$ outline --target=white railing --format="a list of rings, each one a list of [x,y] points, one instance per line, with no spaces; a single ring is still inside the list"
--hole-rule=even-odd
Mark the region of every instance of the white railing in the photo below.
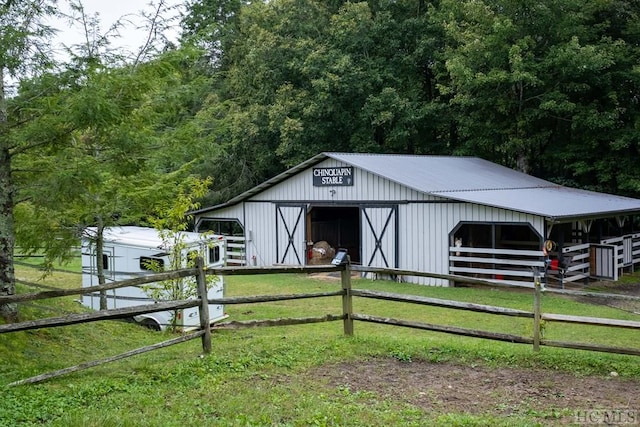
[[[489,248],[459,247],[454,246],[449,248],[450,273],[459,275],[500,281],[504,283],[530,287],[533,286],[534,269],[542,270],[545,266],[542,251],[532,250],[494,249]]]
[[[580,280],[587,280],[591,274],[590,251],[591,244],[588,243],[584,244],[572,244],[562,248],[562,252],[564,260],[565,266],[561,280],[561,284],[574,282]]]
[[[246,259],[246,238],[242,236],[225,236],[226,242],[226,266],[243,266],[247,264]]]
[[[600,243],[568,244],[562,248],[563,265],[551,262],[547,265],[542,251],[460,247],[453,246],[449,248],[450,273],[477,278],[501,281],[505,283],[532,286],[533,280],[533,269],[546,270],[548,281],[556,282],[563,287],[565,283],[572,283],[582,280],[586,281],[591,278],[618,280],[625,268],[632,268],[640,262],[640,232],[611,238],[603,239]],[[557,260],[559,254],[555,252],[551,254],[551,260]]]
[[[640,262],[640,233],[636,233],[612,238],[608,238],[601,241],[601,244],[613,245],[616,247],[615,256],[616,264],[618,268],[631,267]]]

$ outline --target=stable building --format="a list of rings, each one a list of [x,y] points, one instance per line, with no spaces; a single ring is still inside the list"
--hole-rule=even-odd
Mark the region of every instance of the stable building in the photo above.
[[[341,153],[319,154],[222,204],[193,212],[197,231],[211,230],[230,237],[230,263],[259,266],[276,265],[304,265],[317,262],[317,255],[343,248],[348,251],[352,263],[367,266],[470,276],[531,286],[534,269],[547,270],[551,280],[562,285],[595,277],[616,280],[622,268],[632,268],[640,259],[640,234],[634,233],[633,220],[640,212],[640,200],[565,187],[478,158],[466,157]],[[398,279],[433,285],[449,285],[447,280],[409,276]]]

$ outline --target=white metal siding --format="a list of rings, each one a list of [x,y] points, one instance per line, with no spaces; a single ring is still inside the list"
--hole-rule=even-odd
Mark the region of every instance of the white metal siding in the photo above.
[[[201,217],[207,218],[224,219],[236,219],[242,222],[244,218],[244,206],[241,202],[239,204],[223,208],[206,214]]]
[[[404,269],[425,271],[444,274],[448,274],[449,262],[449,234],[458,223],[471,221],[486,222],[529,223],[542,236],[544,232],[544,220],[536,216],[473,204],[457,203],[415,203],[399,206],[399,218],[400,224],[399,243],[401,255],[399,259],[399,268]],[[407,277],[403,279],[411,282],[444,286],[448,285],[446,280]]]
[[[245,202],[245,232],[251,236],[251,241],[247,242],[246,249],[249,265],[253,265],[255,260],[255,265],[260,266],[268,266],[277,263],[276,252],[276,211],[273,203],[267,202]]]
[[[346,186],[313,187],[312,167],[294,176],[254,196],[251,200],[272,201],[319,201],[328,202],[351,201],[376,201],[423,200],[433,198],[365,171],[354,168],[354,186]],[[349,165],[329,159],[314,167],[343,167]]]

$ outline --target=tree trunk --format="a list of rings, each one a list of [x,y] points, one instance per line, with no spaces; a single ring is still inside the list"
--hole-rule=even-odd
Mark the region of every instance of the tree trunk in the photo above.
[[[98,224],[96,230],[96,237],[95,241],[96,247],[96,261],[98,281],[99,285],[102,285],[106,283],[106,280],[104,268],[104,231],[105,227],[102,218],[98,218]],[[100,291],[100,310],[107,310],[107,298],[106,291]]]
[[[517,170],[526,174],[529,174],[530,172],[529,160],[527,155],[521,152],[520,151],[517,155],[516,162],[517,166]]]
[[[14,206],[13,197],[13,185],[11,171],[11,157],[8,142],[5,138],[5,130],[7,123],[7,116],[3,70],[0,66],[0,295],[15,295],[15,281],[13,257],[14,244],[15,240],[13,210]],[[9,321],[17,321],[18,312],[16,304],[0,305],[0,316]]]

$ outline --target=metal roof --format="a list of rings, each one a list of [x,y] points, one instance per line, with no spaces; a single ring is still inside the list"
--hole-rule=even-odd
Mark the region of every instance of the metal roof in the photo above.
[[[542,216],[553,222],[564,222],[576,219],[598,218],[640,213],[640,200],[626,197],[564,187],[511,169],[479,158],[470,157],[380,154],[337,153],[321,153],[275,177],[243,193],[224,204],[194,212],[200,213],[235,204],[252,196],[312,166],[330,158],[346,163],[420,192],[454,200],[479,204]]]
[[[153,228],[133,226],[117,226],[113,227],[108,227],[104,229],[104,242],[148,248],[166,249],[167,242],[171,247],[172,241],[166,242],[161,238],[158,230]],[[212,236],[204,236],[203,234],[192,232],[180,232],[180,238],[183,243],[190,246],[201,243]],[[85,234],[92,236],[96,234],[96,227],[86,227]]]
[[[543,187],[554,185],[546,181],[513,170],[479,158],[469,157],[437,156],[357,154],[327,153],[329,157],[339,160],[406,186],[425,193],[431,193],[443,191],[468,191],[494,189],[505,189]]]

